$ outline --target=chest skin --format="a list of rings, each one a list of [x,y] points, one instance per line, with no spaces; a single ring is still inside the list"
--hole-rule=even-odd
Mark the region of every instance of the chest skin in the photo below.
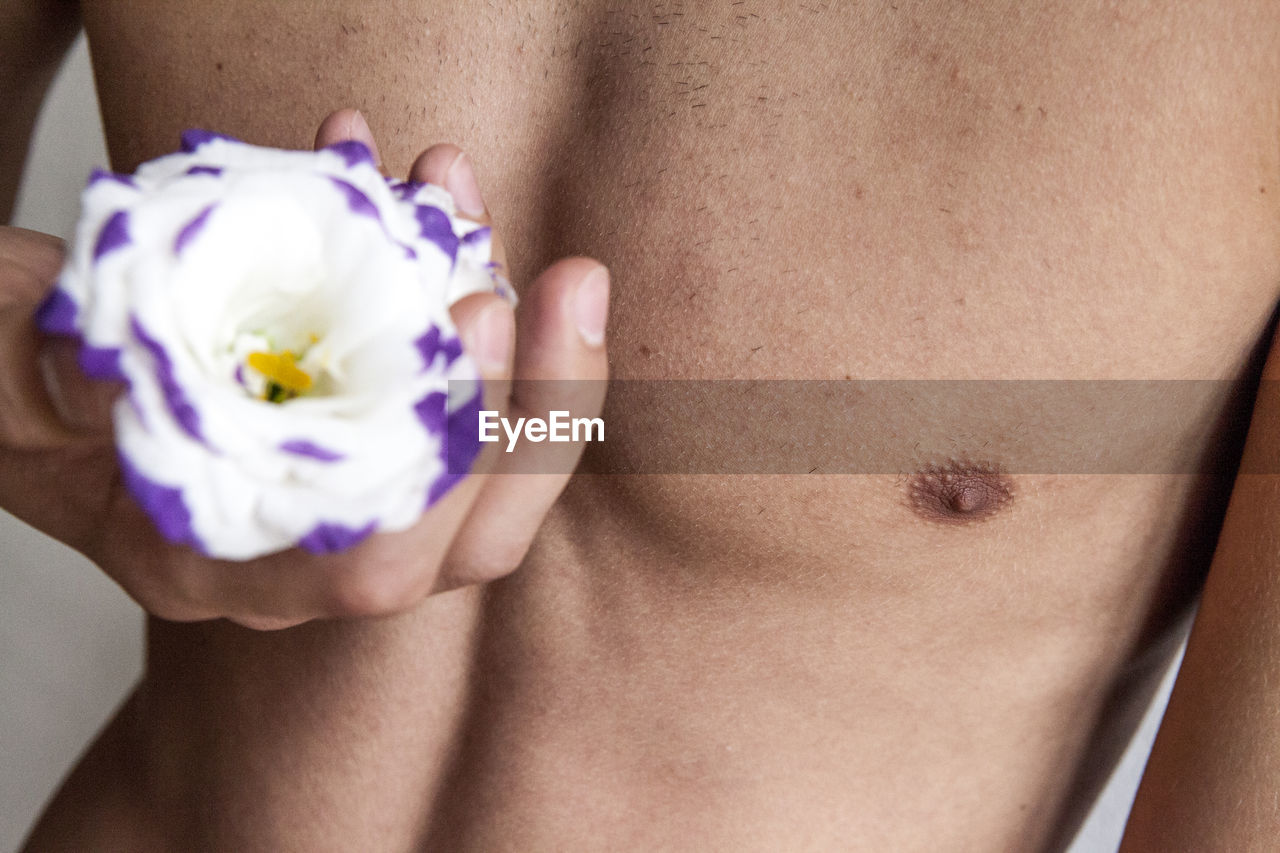
[[[561,255],[588,254],[610,265],[614,282],[609,338],[613,376],[640,379],[1242,379],[1268,326],[1280,278],[1280,17],[1269,3],[661,3],[209,2],[192,11],[156,1],[83,2],[112,158],[119,170],[171,149],[181,128],[201,125],[260,143],[304,148],[323,115],[348,104],[364,111],[395,174],[429,143],[452,140],[471,153],[520,283]],[[1052,832],[1088,742],[1148,681],[1137,656],[1182,609],[1206,563],[1223,497],[1221,476],[1011,474],[999,504],[978,524],[940,524],[918,511],[934,455],[920,457],[925,475],[578,477],[520,571],[473,604],[477,641],[459,654],[453,685],[466,699],[443,726],[457,751],[422,822],[433,847],[498,849],[516,837],[544,847],[595,841],[679,848],[697,837],[727,846],[926,845],[944,833],[983,849],[1036,846]],[[677,421],[650,417],[625,396],[606,408],[610,453],[661,468],[678,453],[733,454],[733,439],[690,451]],[[948,451],[997,463],[1018,422],[968,413]],[[894,442],[897,414],[860,411],[860,439]],[[1240,415],[1207,406],[1191,422]],[[1224,439],[1207,430],[1205,452]]]

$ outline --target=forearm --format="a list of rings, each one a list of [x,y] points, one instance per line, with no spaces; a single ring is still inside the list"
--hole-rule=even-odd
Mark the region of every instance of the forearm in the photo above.
[[[409,613],[384,619],[315,622],[281,632],[256,632],[222,621],[187,625],[150,620],[146,673],[132,700],[98,739],[41,818],[27,852],[69,849],[165,851],[195,849],[412,849],[423,810],[443,777],[454,733],[465,704],[466,675],[479,591],[474,589],[434,596]]]
[[[78,5],[68,0],[0,0],[0,223],[9,223],[31,135],[43,98],[64,54],[74,38],[79,26]]]
[[[1121,850],[1127,853],[1174,850],[1237,851],[1272,849],[1280,827],[1280,474],[1256,472],[1280,471],[1280,403],[1275,386],[1280,370],[1273,364],[1255,413],[1241,476],[1237,481],[1181,671],[1138,795]]]

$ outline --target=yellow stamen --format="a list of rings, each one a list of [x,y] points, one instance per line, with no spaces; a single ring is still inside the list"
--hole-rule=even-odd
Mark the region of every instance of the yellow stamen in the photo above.
[[[282,392],[284,398],[292,398],[304,393],[312,387],[313,381],[311,376],[296,366],[296,356],[290,350],[279,354],[264,352],[256,352],[249,354],[247,361],[249,367],[266,377],[268,381],[267,399],[277,403]],[[273,393],[271,387],[273,383],[279,390]]]

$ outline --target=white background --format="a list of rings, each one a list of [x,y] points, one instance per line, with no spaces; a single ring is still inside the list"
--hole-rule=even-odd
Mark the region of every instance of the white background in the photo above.
[[[142,662],[142,612],[109,580],[83,558],[0,512],[0,850],[15,850],[51,792],[139,676]],[[106,156],[87,53],[82,37],[60,73],[41,117],[18,202],[14,224],[69,238],[77,215],[79,191],[92,166],[106,166]],[[1115,850],[1172,678],[1167,676],[1153,709],[1072,849],[1072,853],[1108,853]]]

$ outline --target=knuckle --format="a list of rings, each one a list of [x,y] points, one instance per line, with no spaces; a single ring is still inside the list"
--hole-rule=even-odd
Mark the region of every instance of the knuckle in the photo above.
[[[468,585],[493,581],[514,573],[521,566],[527,551],[527,543],[490,540],[481,547],[463,547],[450,554],[447,569],[451,581],[458,585]]]
[[[32,418],[22,416],[26,413],[17,406],[8,405],[8,396],[0,392],[0,400],[6,404],[0,407],[0,442],[7,450],[23,452],[47,450],[58,445],[51,435],[51,431],[45,424],[33,422]]]
[[[216,589],[213,585],[211,576],[202,565],[198,564],[193,554],[183,552],[182,559],[170,566],[167,575],[168,594],[187,609],[194,611],[208,610],[207,602],[214,600]]]
[[[171,584],[166,581],[168,574],[155,560],[130,560],[128,553],[112,552],[110,547],[102,548],[96,544],[87,553],[101,570],[118,584],[138,606],[151,615],[169,622],[184,622],[193,621],[191,605],[175,593]]]
[[[22,315],[31,315],[49,290],[49,283],[56,277],[61,257],[37,252],[20,263],[10,258],[0,258],[0,309]]]
[[[216,618],[219,614],[204,604],[194,572],[186,564],[166,565],[147,560],[140,570],[127,573],[112,572],[108,566],[103,567],[123,585],[130,596],[148,613],[165,621],[180,622],[191,622]]]
[[[412,576],[407,571],[386,569],[382,570],[364,569],[354,571],[340,578],[335,582],[331,595],[332,603],[329,611],[336,617],[372,617],[390,615],[403,611],[415,602],[415,586]]]
[[[212,614],[205,613],[202,609],[195,607],[181,596],[156,588],[144,588],[129,591],[134,600],[149,614],[163,620],[173,622],[190,622],[213,618]]]
[[[176,556],[169,549],[152,547],[147,538],[130,535],[128,530],[103,525],[80,533],[82,550],[107,576],[111,578],[147,613],[160,619],[173,622],[190,622],[210,620],[225,615],[216,605],[211,577],[194,553]]]

